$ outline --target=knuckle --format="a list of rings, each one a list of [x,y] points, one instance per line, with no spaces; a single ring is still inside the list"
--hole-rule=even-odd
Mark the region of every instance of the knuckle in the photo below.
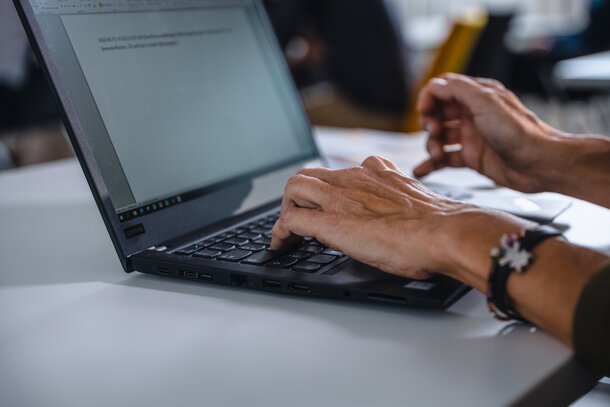
[[[480,93],[491,101],[491,102],[496,103],[501,101],[502,97],[498,91],[497,89],[487,87],[483,87],[479,89]]]
[[[455,80],[461,77],[461,75],[451,72],[446,72],[441,75],[440,76],[446,80]]]
[[[362,162],[362,166],[365,167],[372,167],[377,168],[382,167],[384,166],[384,162],[382,158],[378,156],[369,156]]]
[[[287,190],[289,187],[293,187],[301,184],[305,181],[307,177],[303,174],[298,173],[295,175],[291,176],[288,180],[286,184]]]
[[[490,79],[490,83],[491,83],[499,89],[502,90],[506,90],[506,89],[503,83],[498,80],[494,79]]]

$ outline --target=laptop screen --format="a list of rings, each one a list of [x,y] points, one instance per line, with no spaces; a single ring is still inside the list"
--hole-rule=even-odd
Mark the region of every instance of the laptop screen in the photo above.
[[[289,77],[282,66],[259,7],[251,0],[31,0],[32,6],[53,58],[63,63],[57,65],[94,155],[111,200],[121,221],[127,221],[204,194],[240,179],[264,173],[316,155],[309,128]]]

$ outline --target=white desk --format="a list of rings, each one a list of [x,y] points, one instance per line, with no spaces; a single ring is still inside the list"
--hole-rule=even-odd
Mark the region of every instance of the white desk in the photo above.
[[[76,161],[69,160],[0,174],[0,405],[5,406],[260,406],[495,406],[511,404],[521,399],[564,403],[587,391],[598,379],[571,361],[571,351],[543,332],[521,326],[512,329],[488,316],[482,295],[472,291],[445,313],[293,297],[219,286],[191,283],[136,273],[124,274]],[[610,214],[599,207],[576,201],[573,207],[558,220],[575,225],[566,234],[574,241],[610,250],[610,237],[589,232],[610,230]]]
[[[556,64],[553,75],[556,81],[565,88],[572,89],[601,90],[610,91],[610,51],[607,51],[561,61]]]

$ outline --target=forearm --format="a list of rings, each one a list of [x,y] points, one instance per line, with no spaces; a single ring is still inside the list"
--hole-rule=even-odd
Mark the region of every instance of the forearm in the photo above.
[[[508,280],[507,293],[515,309],[528,320],[556,337],[568,345],[572,345],[573,320],[576,307],[581,294],[586,284],[608,259],[605,255],[588,249],[571,244],[561,238],[554,238],[543,242],[534,249],[535,261],[531,268],[524,274],[513,273]]]
[[[544,159],[540,161],[537,174],[545,190],[555,192],[585,200],[605,207],[610,209],[610,138],[591,135],[573,135],[557,132],[553,132],[548,138],[544,146],[547,151]]]
[[[508,280],[507,293],[513,308],[525,318],[567,344],[572,345],[573,316],[580,295],[585,285],[604,262],[609,261],[607,256],[585,248],[573,245],[562,239],[554,238],[541,243],[533,251],[534,261],[530,268],[523,274],[512,273]],[[463,219],[464,225],[460,229],[464,235],[459,237],[448,235],[454,245],[446,248],[446,252],[453,254],[446,273],[472,286],[479,291],[486,293],[491,264],[490,250],[499,246],[500,237],[504,234],[516,233],[524,228],[533,226],[532,223],[510,216],[484,210],[473,213]]]

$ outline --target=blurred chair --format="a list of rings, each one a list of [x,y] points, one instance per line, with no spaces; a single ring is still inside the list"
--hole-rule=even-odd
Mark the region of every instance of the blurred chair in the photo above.
[[[480,36],[474,49],[465,72],[468,76],[491,78],[498,80],[508,86],[512,75],[512,56],[505,44],[505,38],[511,22],[514,17],[514,13],[490,13],[488,17],[488,21]]]
[[[465,73],[472,55],[480,37],[488,23],[488,13],[481,9],[477,8],[470,10],[454,22],[451,32],[445,41],[438,50],[431,65],[425,74],[414,88],[409,101],[403,125],[403,131],[408,132],[412,132],[420,130],[416,108],[417,98],[420,91],[428,80],[443,73],[450,72]]]

